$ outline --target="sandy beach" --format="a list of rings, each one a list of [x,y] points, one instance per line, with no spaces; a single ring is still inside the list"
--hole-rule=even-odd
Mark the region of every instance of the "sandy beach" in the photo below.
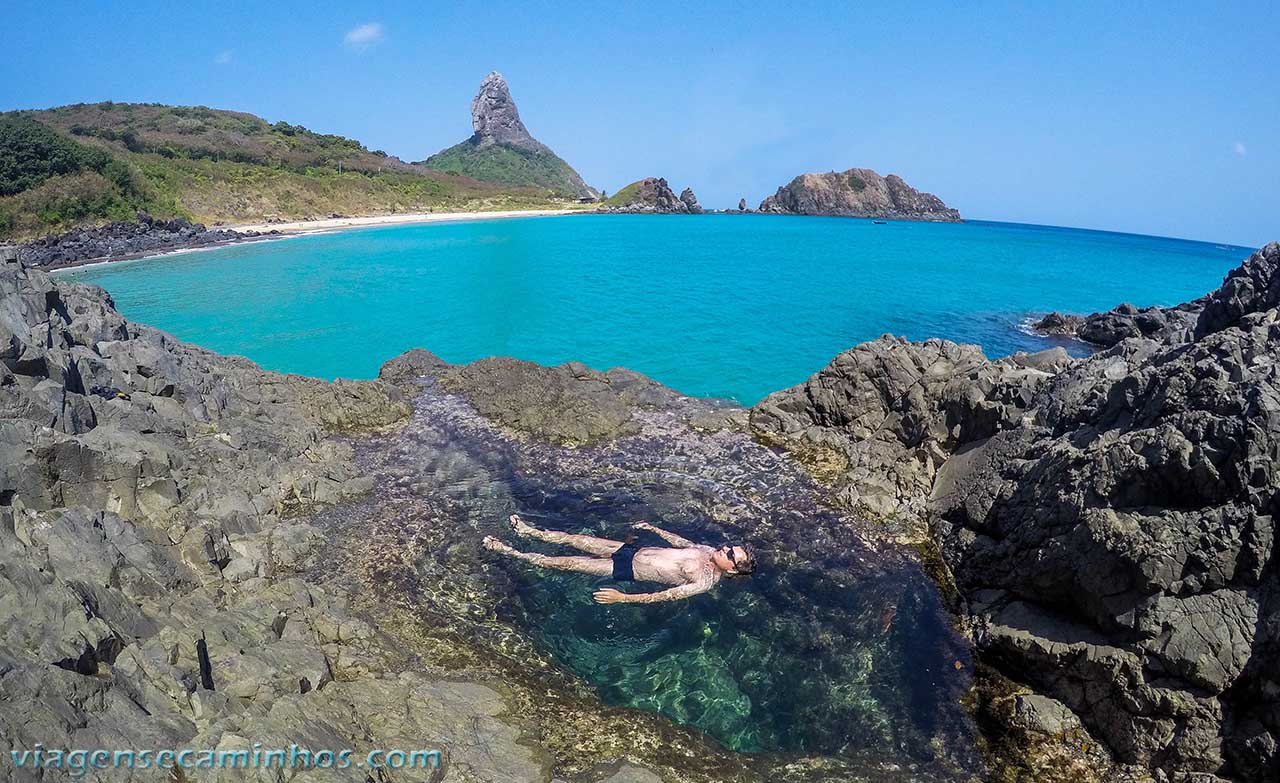
[[[348,217],[284,222],[229,225],[219,227],[244,233],[251,232],[310,233],[371,226],[454,221],[483,220],[524,217],[553,216],[584,213],[584,209],[526,210],[412,213],[365,217]]]

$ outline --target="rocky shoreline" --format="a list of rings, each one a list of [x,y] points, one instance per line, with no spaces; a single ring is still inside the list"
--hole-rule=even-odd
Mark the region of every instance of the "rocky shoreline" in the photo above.
[[[135,221],[122,221],[95,228],[80,229],[27,242],[18,247],[18,258],[27,266],[49,269],[63,268],[104,261],[127,260],[181,250],[212,247],[280,236],[276,231],[239,231],[228,229],[213,229],[182,219],[158,220],[143,212],[138,212]]]
[[[0,737],[5,747],[189,747],[233,749],[301,741],[355,748],[440,746],[447,781],[973,780],[988,777],[1046,780],[1272,781],[1280,771],[1280,579],[1273,550],[1280,398],[1274,347],[1280,339],[1280,244],[1254,253],[1218,290],[1182,307],[1091,315],[1117,342],[1085,360],[1055,350],[991,361],[973,346],[883,338],[851,348],[804,384],[772,394],[748,412],[686,398],[634,373],[493,359],[455,368],[420,350],[388,362],[377,381],[332,383],[262,371],[247,360],[213,354],[121,317],[101,288],[54,281],[12,257],[0,261],[0,591],[20,601],[0,601]],[[867,756],[752,757],[733,753],[648,711],[608,708],[584,685],[543,661],[534,677],[520,667],[538,654],[491,596],[504,577],[471,556],[444,522],[493,492],[453,475],[478,454],[511,454],[526,482],[537,468],[554,487],[595,472],[612,483],[634,458],[659,460],[635,479],[675,475],[669,458],[687,453],[717,467],[736,500],[705,498],[706,477],[694,476],[686,499],[721,529],[769,540],[776,552],[865,550],[887,563],[906,544],[942,586],[985,673],[970,694],[987,760],[976,767],[953,734],[912,742],[948,751],[906,766]],[[780,486],[750,472],[773,458],[743,438],[787,451],[842,509],[844,523],[806,529],[799,519],[739,529]],[[869,649],[891,661],[894,615],[872,603],[851,624],[885,629]],[[440,440],[441,427],[468,428],[484,447],[465,455]],[[847,708],[865,716],[887,705],[850,699]],[[466,469],[484,477],[504,467],[477,463]]]
[[[1112,347],[1079,361],[1058,350],[988,362],[975,348],[933,340],[921,344],[886,338],[852,348],[802,386],[771,395],[752,411],[752,425],[769,441],[791,449],[832,485],[841,503],[929,537],[940,548],[948,582],[954,583],[970,635],[984,661],[1053,701],[1054,713],[1078,716],[1131,772],[1164,780],[1274,780],[1280,771],[1280,680],[1280,577],[1274,552],[1280,383],[1274,369],[1280,330],[1280,245],[1273,243],[1253,254],[1212,293],[1176,308],[1122,308],[1085,318],[1076,333]]]

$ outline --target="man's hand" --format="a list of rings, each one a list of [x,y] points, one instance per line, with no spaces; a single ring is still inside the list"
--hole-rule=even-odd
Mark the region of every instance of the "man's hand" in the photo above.
[[[642,520],[635,522],[632,526],[633,529],[640,530],[652,531],[654,529],[652,525],[645,521]]]
[[[594,592],[593,597],[596,602],[602,604],[608,604],[624,602],[628,601],[628,594],[624,593],[612,588],[603,588]]]

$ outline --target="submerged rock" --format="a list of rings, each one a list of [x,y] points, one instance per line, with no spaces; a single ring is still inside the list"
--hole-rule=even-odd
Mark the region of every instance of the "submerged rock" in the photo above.
[[[760,203],[760,212],[948,222],[961,222],[960,213],[932,194],[917,191],[895,174],[883,177],[873,170],[856,168],[840,172],[802,174]]]
[[[1280,337],[1280,244],[1255,252],[1216,292],[1177,308],[1121,309],[1091,319],[1120,341],[1088,359],[1042,362],[1039,377],[1001,362],[986,362],[958,347],[878,341],[847,352],[803,386],[767,397],[751,414],[761,436],[806,455],[819,448],[843,458],[829,474],[848,505],[881,495],[929,525],[966,607],[972,637],[988,663],[1068,706],[1123,764],[1166,776],[1217,775],[1259,783],[1280,775],[1280,679],[1280,576],[1275,567],[1273,518],[1280,485],[1274,456],[1280,448],[1280,381],[1273,369]]]

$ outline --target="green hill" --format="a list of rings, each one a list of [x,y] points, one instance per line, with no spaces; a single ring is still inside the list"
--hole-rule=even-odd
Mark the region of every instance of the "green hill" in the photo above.
[[[106,102],[0,114],[0,240],[21,239],[74,227],[130,218],[140,208],[158,217],[183,217],[205,223],[238,222],[423,211],[509,209],[551,206],[548,190],[487,182],[411,164],[341,136],[317,133],[285,122],[270,123],[251,114],[206,108]]]
[[[469,139],[427,158],[422,165],[432,170],[466,176],[482,181],[520,187],[537,188],[558,196],[578,198],[593,195],[572,167],[548,148],[530,150],[499,144],[484,146]]]

